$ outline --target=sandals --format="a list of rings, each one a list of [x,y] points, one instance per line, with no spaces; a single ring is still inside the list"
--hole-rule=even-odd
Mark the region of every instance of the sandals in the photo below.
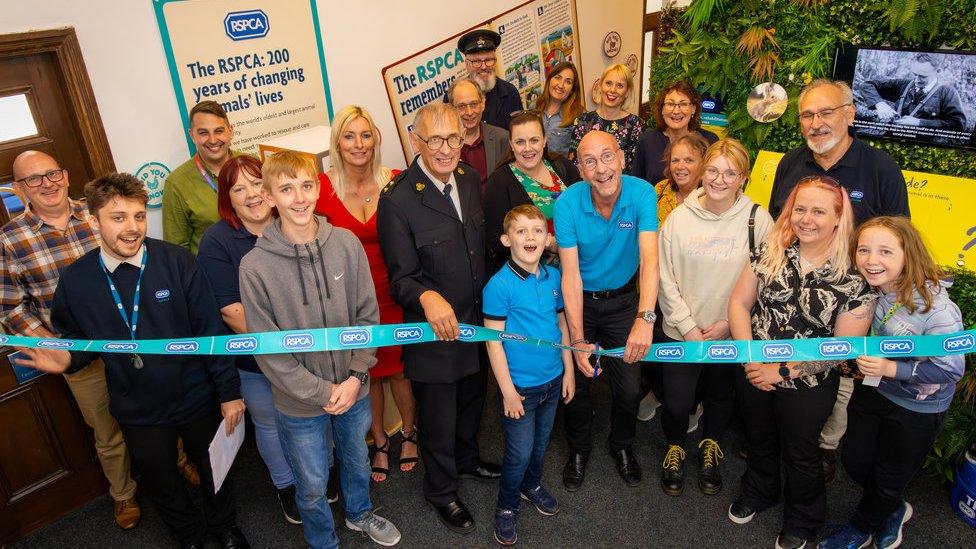
[[[387,455],[387,460],[389,464],[390,439],[387,436],[386,442],[381,446],[376,446],[374,451],[373,458],[375,459],[376,453],[382,453]],[[372,473],[381,474],[387,477],[382,480],[374,480],[374,482],[384,482],[389,476],[389,467],[382,467],[372,466]]]
[[[415,457],[402,457],[402,444],[408,442],[413,444],[418,450],[419,455],[419,445],[417,441],[417,431],[416,426],[409,435],[401,428],[400,433],[402,437],[401,450],[401,456],[399,460],[401,472],[407,473],[413,470],[413,468],[406,470],[402,469],[404,464],[415,464],[419,462],[419,456]]]

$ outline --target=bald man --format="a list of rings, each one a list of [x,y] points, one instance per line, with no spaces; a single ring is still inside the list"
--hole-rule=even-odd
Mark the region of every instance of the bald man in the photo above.
[[[633,453],[637,409],[640,398],[640,361],[651,345],[658,286],[657,202],[653,186],[641,179],[624,175],[624,154],[613,135],[600,131],[591,131],[581,141],[576,153],[583,182],[568,187],[557,200],[554,211],[555,230],[563,276],[562,285],[571,344],[580,351],[575,353],[577,394],[565,409],[565,425],[570,454],[563,471],[563,483],[568,491],[578,490],[583,482],[592,444],[593,409],[590,399],[590,384],[600,372],[588,361],[597,341],[602,348],[626,347],[622,359],[603,356],[600,362],[609,379],[612,396],[611,423],[608,445],[621,477],[628,486],[636,486],[641,481],[641,469]]]
[[[14,186],[27,200],[26,211],[0,228],[0,324],[6,333],[38,337],[57,337],[50,322],[50,308],[61,271],[78,258],[99,245],[96,231],[88,222],[87,206],[68,197],[69,175],[51,156],[39,151],[26,151],[15,158],[13,165]],[[123,529],[135,528],[142,514],[135,498],[136,484],[130,476],[129,454],[119,425],[109,412],[104,366],[100,360],[76,373],[63,375],[87,424],[94,430],[97,455],[110,486],[109,492],[115,502],[114,508],[115,522]]]

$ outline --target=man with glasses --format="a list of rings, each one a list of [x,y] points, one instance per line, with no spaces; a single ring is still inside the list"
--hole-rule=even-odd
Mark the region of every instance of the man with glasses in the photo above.
[[[888,154],[852,136],[848,131],[855,117],[852,89],[845,82],[818,79],[806,86],[799,95],[798,104],[801,133],[807,144],[787,152],[778,165],[771,194],[769,212],[777,219],[789,194],[800,180],[809,176],[828,176],[838,181],[849,194],[857,225],[873,217],[884,215],[910,216],[906,183],[900,168]],[[837,449],[847,425],[847,406],[853,390],[853,379],[842,376],[833,412],[822,430],[819,443],[823,457],[825,482],[832,482],[836,474]]]
[[[68,198],[69,174],[50,156],[40,151],[26,151],[17,156],[13,163],[14,186],[27,200],[25,211],[5,225],[0,232],[0,323],[5,333],[50,338],[57,337],[50,319],[51,307],[61,271],[80,257],[99,246],[96,230],[89,224],[86,205]],[[135,498],[136,484],[131,477],[129,455],[120,427],[109,411],[104,364],[99,359],[89,367],[64,376],[87,425],[93,429],[96,450],[102,469],[109,483],[109,492],[114,501],[115,522],[123,529],[133,528],[140,521],[141,511]]]
[[[582,485],[592,445],[593,417],[590,386],[602,369],[608,375],[612,398],[608,446],[620,475],[628,486],[635,486],[641,481],[641,469],[633,453],[640,388],[641,360],[650,349],[658,288],[658,222],[654,188],[644,180],[623,175],[624,154],[613,135],[600,131],[590,131],[581,141],[577,151],[583,182],[568,187],[557,200],[554,212],[555,230],[563,276],[562,287],[571,343],[579,352],[573,353],[576,364],[576,396],[564,409],[569,458],[563,470],[563,483],[568,491],[577,491]],[[602,356],[595,369],[589,358],[597,343],[603,349],[626,347],[621,358]]]
[[[496,32],[485,29],[477,29],[462,36],[458,41],[457,47],[464,55],[468,76],[478,83],[485,96],[484,121],[493,126],[507,130],[511,113],[522,110],[522,102],[517,88],[506,80],[497,78],[495,70],[498,61],[496,51],[501,41],[501,36]]]
[[[500,466],[481,461],[477,437],[486,388],[486,378],[482,363],[483,346],[464,341],[474,334],[459,329],[459,323],[481,325],[482,291],[486,280],[484,218],[481,206],[478,174],[469,166],[458,162],[463,141],[460,117],[452,105],[435,101],[419,109],[410,137],[418,157],[384,189],[378,205],[377,228],[385,262],[388,269],[393,299],[404,309],[404,322],[429,322],[440,341],[403,346],[404,374],[411,380],[419,411],[418,430],[425,472],[423,487],[425,497],[448,528],[462,534],[474,530],[474,519],[458,495],[458,475],[488,481],[500,479]]]
[[[474,168],[480,176],[480,189],[483,196],[488,176],[509,153],[510,149],[508,131],[488,124],[481,119],[485,109],[485,96],[475,80],[467,78],[453,81],[448,91],[448,100],[458,110],[463,130],[463,142],[460,154],[460,159]]]

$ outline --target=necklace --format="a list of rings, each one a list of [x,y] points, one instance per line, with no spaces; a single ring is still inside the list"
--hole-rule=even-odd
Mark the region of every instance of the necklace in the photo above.
[[[818,267],[811,261],[805,258],[802,254],[799,253],[797,254],[800,259],[801,263],[801,265],[805,264],[810,270],[816,270]],[[819,259],[821,258],[817,258],[815,259]]]

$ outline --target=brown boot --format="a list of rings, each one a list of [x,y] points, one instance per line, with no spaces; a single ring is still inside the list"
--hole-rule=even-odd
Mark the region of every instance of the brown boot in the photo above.
[[[123,529],[130,529],[135,527],[141,519],[141,510],[136,500],[133,497],[128,499],[114,502],[114,510],[115,520],[118,526]]]
[[[196,466],[184,457],[184,459],[178,463],[178,470],[187,482],[194,486],[199,486],[201,481]]]

